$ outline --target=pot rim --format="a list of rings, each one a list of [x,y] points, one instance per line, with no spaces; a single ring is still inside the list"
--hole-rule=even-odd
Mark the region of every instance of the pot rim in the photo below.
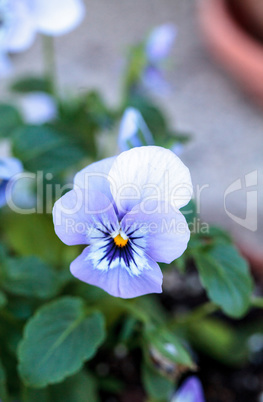
[[[237,76],[242,79],[243,83],[248,84],[251,90],[251,85],[258,86],[260,80],[263,91],[263,45],[247,33],[235,20],[227,6],[227,0],[199,0],[198,4],[200,25],[204,35],[204,38],[213,54],[218,59],[230,70]]]

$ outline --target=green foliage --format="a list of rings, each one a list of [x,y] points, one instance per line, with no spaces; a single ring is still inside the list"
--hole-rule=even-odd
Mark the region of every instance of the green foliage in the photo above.
[[[21,125],[22,123],[22,119],[19,113],[15,107],[11,105],[7,104],[0,104],[0,138],[3,137],[9,137],[15,129]]]
[[[203,286],[211,303],[194,306],[195,298],[185,306],[169,292],[163,295],[148,295],[132,300],[123,300],[110,296],[101,289],[79,281],[70,274],[69,265],[81,252],[82,246],[67,247],[55,235],[51,212],[55,200],[67,191],[75,173],[89,163],[108,155],[112,132],[117,127],[126,107],[133,106],[140,111],[153,136],[156,145],[171,148],[178,144],[186,145],[191,136],[171,128],[166,114],[154,100],[140,88],[142,75],[147,65],[144,41],[130,49],[124,73],[121,103],[112,110],[97,91],[80,88],[75,96],[61,96],[56,93],[57,83],[53,82],[52,72],[48,71],[48,76],[16,78],[9,89],[20,96],[38,91],[52,95],[58,110],[56,118],[46,124],[36,125],[25,124],[17,108],[9,103],[0,103],[0,139],[8,138],[14,156],[21,160],[25,170],[34,177],[36,172],[40,181],[32,180],[32,192],[36,199],[36,210],[28,214],[15,213],[6,207],[0,209],[0,396],[2,402],[20,401],[25,402],[100,402],[102,393],[118,395],[125,391],[124,372],[119,379],[115,372],[100,378],[98,368],[127,367],[133,362],[135,372],[139,372],[144,390],[151,401],[168,401],[182,370],[196,370],[198,362],[197,351],[206,354],[226,365],[241,365],[248,361],[249,353],[248,341],[255,331],[263,333],[262,325],[238,330],[222,317],[207,317],[219,309],[232,318],[241,318],[247,313],[250,306],[263,307],[262,299],[252,300],[252,282],[247,264],[235,248],[228,233],[221,228],[212,226],[202,233],[196,225],[199,220],[194,200],[181,210],[192,232],[187,251],[171,265],[160,264],[163,271],[176,269],[185,275],[197,268]],[[115,347],[120,344],[124,347],[124,356],[120,358],[115,355]]]
[[[174,388],[174,382],[171,380],[161,375],[158,371],[146,364],[143,364],[142,369],[142,378],[145,389],[148,395],[155,400],[160,401],[168,401]]]
[[[194,223],[194,220],[197,216],[196,204],[195,204],[194,200],[190,200],[190,202],[184,207],[180,209],[180,210],[184,216],[188,224],[189,225]]]
[[[5,307],[6,303],[7,303],[7,299],[5,295],[5,292],[4,294],[1,290],[0,293],[0,309],[4,307]]]
[[[61,402],[99,402],[97,391],[97,385],[95,380],[91,374],[84,371],[82,371],[70,377],[69,377],[64,381],[59,384],[54,385],[41,389],[25,388],[23,398],[23,402],[54,402],[52,401]]]
[[[58,276],[53,268],[40,260],[39,258],[31,256],[32,257],[11,258],[7,259],[2,266],[3,272],[1,276],[0,285],[6,291],[15,295],[22,296],[34,297],[42,299],[47,299],[55,296],[59,288]]]
[[[51,87],[50,82],[46,78],[33,76],[28,76],[26,77],[16,79],[12,84],[11,83],[10,89],[15,92],[19,93],[42,92],[51,93]]]
[[[41,171],[44,173],[51,173],[56,174],[61,172],[79,162],[85,155],[81,147],[74,140],[74,132],[71,139],[52,129],[44,126],[32,126],[28,125],[20,128],[16,131],[13,140],[13,154],[22,161],[26,170],[36,173],[37,171]]]
[[[207,318],[200,321],[190,323],[188,330],[188,336],[193,346],[207,355],[210,356],[224,364],[234,366],[239,366],[247,361],[248,354],[247,345],[246,345],[240,341],[240,331],[237,331],[227,323],[215,318]]]
[[[32,387],[40,388],[50,384],[57,383],[80,370],[84,362],[92,358],[103,341],[105,337],[104,322],[103,316],[99,313],[95,312],[88,314],[83,301],[78,298],[68,297],[64,297],[41,308],[26,325],[23,339],[19,347],[19,371],[25,383]]]
[[[158,139],[161,137],[166,138],[167,133],[168,131],[168,127],[166,118],[162,111],[152,102],[152,100],[146,97],[138,96],[132,96],[129,100],[128,106],[132,106],[140,111],[146,123],[154,137],[155,141],[158,143]]]
[[[42,214],[40,213],[37,214],[23,215],[11,213],[10,214],[6,214],[2,222],[5,224],[6,237],[8,242],[17,253],[23,256],[28,256],[35,255],[41,258],[45,261],[50,264],[60,265],[64,263],[68,263],[70,259],[74,258],[76,255],[76,248],[66,248],[64,244],[58,239],[54,232],[51,215]]]
[[[141,76],[147,64],[147,60],[144,48],[145,47],[144,43],[140,43],[140,44],[133,46],[130,50],[128,55],[128,59],[126,67],[126,71],[124,73],[124,81],[123,88],[124,86],[125,96],[126,96],[135,89],[139,82],[140,82]]]
[[[252,290],[252,282],[247,263],[233,246],[222,243],[199,252],[195,255],[195,259],[200,275],[201,280],[211,300],[223,309],[223,311],[228,315],[235,318],[242,317],[247,311],[250,305]]]
[[[8,402],[9,400],[7,392],[6,380],[6,376],[3,365],[2,364],[0,360],[0,397],[3,402]]]
[[[190,355],[186,348],[183,344],[179,337],[169,331],[165,328],[158,329],[158,328],[145,333],[145,337],[146,337],[150,345],[155,349],[165,358],[172,362],[185,366],[189,368],[193,368],[194,364]]]

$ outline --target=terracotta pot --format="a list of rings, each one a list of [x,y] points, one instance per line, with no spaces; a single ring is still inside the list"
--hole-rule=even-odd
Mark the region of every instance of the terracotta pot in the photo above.
[[[244,88],[250,91],[263,105],[263,45],[245,30],[241,26],[235,19],[230,10],[228,0],[199,0],[199,17],[200,23],[204,36],[204,38],[213,54],[238,81],[242,84]]]
[[[231,9],[233,13],[242,25],[253,35],[260,40],[263,41],[263,4],[262,0],[228,0]]]

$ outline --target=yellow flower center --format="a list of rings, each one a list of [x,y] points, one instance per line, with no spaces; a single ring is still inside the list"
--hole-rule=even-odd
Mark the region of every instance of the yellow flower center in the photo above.
[[[114,236],[114,242],[117,246],[122,248],[122,247],[126,246],[126,243],[127,245],[129,239],[128,238],[124,239],[119,233],[115,238]]]

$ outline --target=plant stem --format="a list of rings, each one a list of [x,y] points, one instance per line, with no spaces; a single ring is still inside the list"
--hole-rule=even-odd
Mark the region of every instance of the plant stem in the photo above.
[[[198,321],[215,312],[220,308],[211,302],[208,302],[198,307],[197,308],[190,312],[174,318],[173,319],[169,321],[168,325],[170,328],[174,328],[178,326],[187,325],[195,321]]]
[[[18,328],[16,329],[21,329],[22,324],[21,323],[19,320],[8,311],[4,309],[1,309],[0,312],[0,317],[14,327]]]
[[[54,97],[56,97],[57,90],[56,83],[56,69],[55,56],[54,41],[52,37],[44,35],[42,35],[43,41],[43,52],[44,56],[45,72],[46,77],[50,85],[51,92]]]
[[[259,308],[263,308],[263,298],[261,297],[256,297],[251,300],[251,305],[254,307]]]

